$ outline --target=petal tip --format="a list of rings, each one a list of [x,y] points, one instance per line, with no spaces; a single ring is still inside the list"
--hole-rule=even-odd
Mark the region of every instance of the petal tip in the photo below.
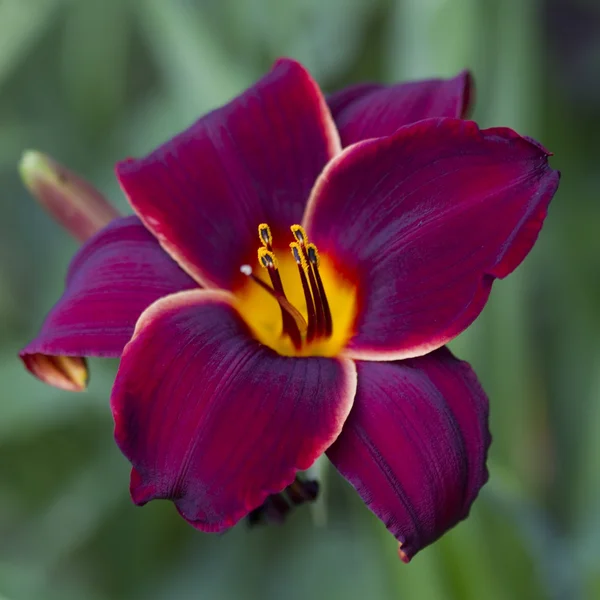
[[[412,557],[407,554],[402,548],[403,544],[404,543],[400,542],[398,544],[398,556],[403,563],[407,564],[411,561]]]
[[[285,56],[281,56],[274,61],[272,69],[275,69],[280,66],[287,66],[295,68],[300,67],[301,71],[306,71],[306,69],[300,62],[293,58]]]
[[[369,508],[383,523],[398,542],[398,556],[405,563],[466,517],[488,475],[486,465],[489,442],[487,397],[467,363],[457,360],[445,349],[424,357],[393,364],[359,363],[359,387],[353,410],[341,436],[327,453],[332,463],[357,491]]]
[[[50,178],[54,177],[54,173],[51,168],[48,157],[39,151],[30,149],[24,151],[18,165],[18,171],[25,186],[32,192],[35,188],[36,182],[40,177],[45,178]]]
[[[134,504],[138,506],[142,506],[154,499],[158,499],[159,497],[156,492],[155,487],[144,482],[142,477],[138,471],[134,468],[132,468],[130,478],[130,495]]]
[[[120,173],[128,167],[134,165],[137,160],[133,157],[127,157],[117,162],[114,167],[114,171],[117,177],[119,177]]]
[[[86,361],[84,357],[66,356],[60,355],[56,356],[48,355],[41,353],[29,353],[24,350],[19,353],[21,359],[28,370],[43,382],[66,391],[79,392],[86,390],[89,380],[89,373]]]
[[[523,139],[536,148],[542,152],[546,157],[550,157],[554,155],[554,153],[549,150],[538,141],[533,138],[529,136],[522,136],[522,140]]]

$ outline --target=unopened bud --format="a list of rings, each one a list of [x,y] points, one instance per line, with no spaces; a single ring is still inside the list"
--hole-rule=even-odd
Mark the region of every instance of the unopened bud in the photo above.
[[[24,153],[19,165],[19,172],[25,185],[33,196],[51,215],[62,226],[79,241],[84,242],[114,219],[121,215],[95,187],[50,157],[38,151],[29,150]]]

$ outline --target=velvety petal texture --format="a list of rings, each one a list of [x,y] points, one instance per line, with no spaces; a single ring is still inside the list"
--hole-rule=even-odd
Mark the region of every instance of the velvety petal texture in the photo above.
[[[141,316],[132,339],[124,350],[112,395],[116,442],[133,465],[131,491],[133,500],[139,504],[158,498],[172,499],[183,517],[200,530],[222,531],[262,504],[270,494],[279,492],[293,481],[297,470],[307,469],[337,437],[350,410],[356,389],[356,371],[353,361],[343,359],[283,357],[251,338],[248,328],[231,304],[229,293],[214,291],[182,292],[160,300]]]
[[[532,248],[547,213],[548,205],[558,186],[559,174],[548,166],[549,153],[538,144],[507,129],[478,130],[476,123],[454,119],[425,120],[401,129],[393,136],[361,142],[347,149],[327,167],[317,183],[304,220],[310,238],[338,268],[359,283],[359,307],[354,336],[348,344],[347,354],[357,359],[394,360],[422,355],[439,347],[458,335],[477,317],[486,302],[494,279],[506,276],[518,266]]]
[[[207,286],[231,289],[244,280],[239,271],[241,264],[256,263],[256,249],[260,244],[256,227],[261,223],[269,223],[276,241],[289,238],[289,226],[300,221],[313,184],[328,160],[340,151],[339,137],[328,108],[317,84],[300,64],[290,60],[279,60],[269,74],[227,105],[210,113],[143,159],[126,161],[117,165],[117,176],[134,209],[168,252],[195,278]]]
[[[358,388],[353,408],[340,436],[326,453],[339,471],[357,490],[364,501],[400,542],[400,556],[407,563],[417,551],[435,540],[459,521],[465,518],[480,489],[487,480],[486,458],[491,439],[488,429],[488,401],[468,363],[456,359],[444,348],[426,356],[395,363],[358,362]]]
[[[182,290],[198,288],[198,284],[182,271],[135,216],[115,220],[88,241],[74,257],[68,271],[64,294],[48,315],[37,337],[21,351],[20,356],[29,370],[47,383],[70,390],[81,389],[85,383],[85,366],[80,357],[89,356],[118,357],[133,333],[135,324],[141,313],[158,298]]]
[[[341,137],[343,147],[362,140],[394,134],[401,127],[424,119],[442,117],[452,117],[465,118],[469,111],[473,98],[473,81],[469,71],[463,71],[453,78],[447,79],[433,79],[409,82],[388,86],[373,84],[361,84],[349,87],[329,96],[327,100]]]

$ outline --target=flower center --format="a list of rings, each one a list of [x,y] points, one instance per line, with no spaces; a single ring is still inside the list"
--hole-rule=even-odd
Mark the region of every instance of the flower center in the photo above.
[[[257,271],[250,265],[242,265],[241,270],[248,278],[247,284],[235,292],[238,300],[238,309],[259,341],[281,354],[288,356],[335,356],[341,351],[352,335],[356,312],[356,286],[340,273],[326,256],[320,256],[316,246],[310,242],[302,226],[294,224],[291,228],[293,240],[289,245],[289,251],[274,251],[272,232],[267,224],[260,224],[258,228],[260,243],[257,254]]]

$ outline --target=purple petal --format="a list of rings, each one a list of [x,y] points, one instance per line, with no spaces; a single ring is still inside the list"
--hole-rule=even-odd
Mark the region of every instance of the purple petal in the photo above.
[[[491,439],[488,430],[488,400],[469,364],[456,359],[444,348],[426,356],[395,363],[358,362],[358,388],[353,408],[340,436],[326,453],[340,472],[356,489],[364,501],[400,542],[400,556],[406,563],[420,550],[468,515],[471,506],[488,477],[486,458]]]
[[[338,134],[321,91],[305,69],[293,60],[279,60],[269,74],[227,105],[212,112],[141,160],[130,160],[117,165],[118,178],[134,209],[164,247],[188,273],[207,286],[231,289],[246,282],[239,269],[242,264],[255,263],[259,242],[257,228],[260,223],[269,223],[275,238],[275,244],[289,241],[289,226],[300,221],[312,186],[327,162],[340,151]]]
[[[310,238],[337,267],[359,281],[359,307],[354,338],[349,342],[348,355],[360,359],[393,360],[426,354],[457,336],[477,317],[486,302],[494,279],[505,277],[519,265],[534,245],[559,181],[559,174],[548,166],[548,151],[508,129],[479,130],[473,122],[452,119],[426,120],[403,128],[392,136],[359,143],[347,149],[327,167],[316,186],[304,219]]]
[[[452,79],[435,79],[416,81],[387,86],[372,84],[361,84],[349,87],[329,96],[327,101],[341,136],[342,143],[344,147],[359,141],[371,138],[391,135],[401,127],[427,118],[448,117],[464,118],[468,114],[473,98],[473,81],[469,71],[463,71]]]
[[[29,370],[45,382],[69,390],[82,389],[85,385],[85,365],[79,357],[89,356],[118,357],[131,336],[138,318],[143,311],[158,298],[179,291],[199,287],[196,283],[164,252],[152,234],[146,230],[137,217],[132,216],[115,220],[86,243],[73,258],[68,272],[64,294],[48,315],[37,337],[20,352],[20,356]]]
[[[231,304],[231,294],[218,291],[194,291],[176,294],[158,301],[140,317],[134,336],[124,351],[112,396],[116,442],[133,465],[131,491],[134,503],[143,504],[152,499],[167,498],[173,500],[182,516],[196,528],[206,531],[223,531],[264,502],[268,496],[279,492],[294,480],[296,471],[308,468],[337,437],[350,410],[356,387],[356,373],[353,361],[313,357],[307,358],[282,357],[250,337],[249,329]]]

